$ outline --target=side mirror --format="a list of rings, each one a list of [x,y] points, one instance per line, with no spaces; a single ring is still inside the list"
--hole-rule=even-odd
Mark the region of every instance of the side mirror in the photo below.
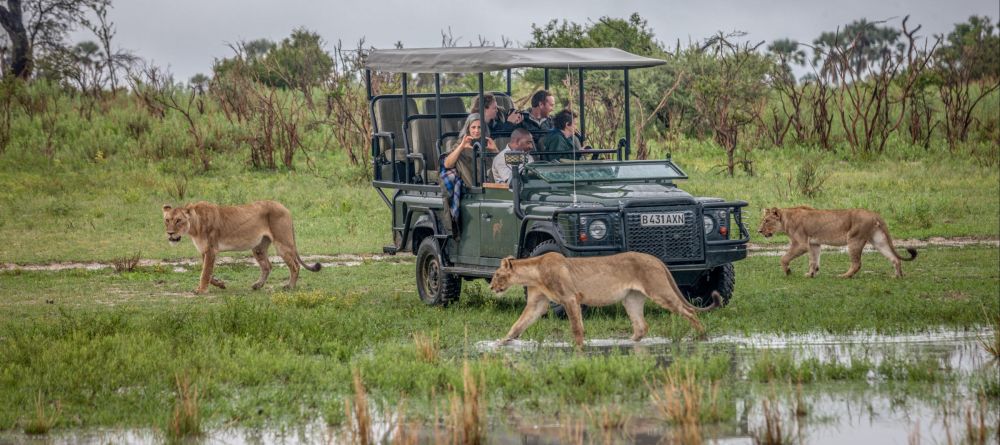
[[[522,152],[509,152],[504,155],[504,159],[506,163],[511,166],[520,165],[527,163],[527,155]]]

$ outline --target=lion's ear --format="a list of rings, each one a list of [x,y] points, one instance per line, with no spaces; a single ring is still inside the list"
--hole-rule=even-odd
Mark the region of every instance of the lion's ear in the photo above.
[[[513,258],[512,256],[504,257],[501,261],[501,268],[512,268],[513,266],[512,262]]]
[[[172,208],[170,205],[166,204],[165,203],[162,207],[163,212],[165,213],[169,212]]]

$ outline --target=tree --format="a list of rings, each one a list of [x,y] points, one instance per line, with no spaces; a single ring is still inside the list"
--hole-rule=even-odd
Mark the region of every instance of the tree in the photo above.
[[[966,23],[957,23],[952,31],[944,38],[945,44],[938,52],[938,57],[946,63],[960,63],[967,66],[968,74],[972,80],[995,78],[1000,77],[1000,36],[995,32],[996,28],[989,17],[973,15]]]
[[[334,64],[332,57],[323,48],[323,41],[319,34],[302,28],[293,31],[290,37],[283,39],[279,45],[266,54],[266,63],[270,75],[266,83],[278,87],[299,89],[309,98],[311,89],[321,84],[330,74]]]
[[[773,56],[783,70],[784,75],[790,77],[794,84],[794,75],[791,64],[802,66],[806,63],[806,55],[805,51],[801,49],[798,42],[790,39],[779,39],[772,42],[767,48],[768,52]]]
[[[323,49],[324,42],[319,34],[300,27],[293,31],[290,37],[284,39],[277,45],[265,39],[259,39],[234,45],[234,50],[238,49],[236,57],[219,60],[213,66],[214,78],[223,78],[228,71],[238,68],[242,71],[241,75],[248,75],[256,81],[268,86],[286,89],[298,89],[304,94],[310,109],[313,109],[312,90],[322,84],[329,76],[334,66],[333,57]]]
[[[844,63],[834,56],[840,48],[852,47],[850,60],[847,61],[854,72],[863,72],[867,70],[870,64],[880,63],[888,59],[894,52],[903,52],[903,44],[898,42],[900,35],[899,30],[884,26],[878,26],[878,22],[869,22],[865,19],[853,21],[842,29],[832,32],[823,32],[813,43],[815,48],[813,60],[814,65],[818,63],[823,66],[819,74],[830,76],[835,79],[840,77],[840,73],[835,70]]]
[[[69,31],[78,24],[83,22],[86,11],[99,6],[108,4],[109,0],[6,0],[6,7],[0,4],[0,24],[7,33],[11,41],[11,74],[21,78],[27,78],[31,76],[34,64],[35,51],[47,52],[65,48],[65,38]]]
[[[244,50],[248,59],[258,59],[262,58],[276,46],[275,43],[268,39],[264,38],[261,38],[247,42],[246,41],[243,45]]]
[[[7,6],[0,5],[0,24],[7,33],[11,43],[11,73],[15,76],[21,78],[29,78],[32,72],[33,62],[28,34],[24,24],[21,0],[7,0]]]
[[[126,70],[137,61],[137,57],[127,51],[120,49],[112,51],[112,40],[116,34],[115,25],[106,17],[110,3],[97,3],[89,5],[95,16],[96,22],[85,18],[81,22],[93,32],[100,45],[103,69],[106,69],[112,92],[116,92],[118,88],[118,69]]]
[[[604,16],[593,22],[583,25],[572,22],[552,20],[544,25],[532,24],[532,40],[525,45],[529,47],[564,47],[577,48],[600,47],[614,47],[636,54],[658,58],[668,58],[667,53],[655,38],[655,34],[646,21],[637,13],[633,13],[627,19]],[[630,87],[632,98],[637,99],[652,119],[648,128],[652,131],[666,127],[669,121],[668,106],[659,107],[664,92],[669,90],[683,69],[665,68],[630,71]],[[588,105],[587,120],[594,122],[602,121],[613,125],[622,120],[612,114],[622,112],[614,108],[618,103],[612,98],[621,94],[623,75],[621,71],[587,71],[585,82],[588,96],[592,93],[605,99],[599,109]],[[556,81],[551,83],[558,86],[564,78],[570,78],[570,85],[578,85],[577,73],[554,69],[550,73],[550,78]],[[523,77],[530,82],[541,83],[542,70],[528,70]],[[577,92],[566,90],[566,96],[571,96]],[[612,133],[602,139],[615,139]],[[567,103],[572,108],[576,103]],[[681,95],[679,90],[674,96]]]
[[[988,17],[971,16],[968,23],[956,24],[955,28],[946,38],[947,45],[940,50],[936,62],[935,70],[940,78],[939,93],[945,110],[944,128],[949,145],[953,150],[959,142],[966,142],[971,124],[974,120],[973,111],[983,99],[1000,87],[1000,55],[996,52],[1000,44],[1000,36],[994,33],[995,28]]]
[[[716,142],[726,151],[727,159],[725,167],[729,175],[733,176],[737,162],[735,156],[743,129],[753,121],[760,102],[766,98],[766,76],[773,66],[769,59],[756,51],[764,42],[753,44],[749,42],[737,43],[732,40],[745,34],[741,33],[724,34],[720,32],[699,47],[693,47],[685,51],[686,64],[691,70],[691,92],[699,118],[713,132]],[[751,163],[745,159],[740,162],[746,171],[752,175]]]
[[[211,82],[211,78],[202,73],[197,73],[189,79],[189,85],[192,89],[200,94],[204,94],[207,89],[210,82]]]

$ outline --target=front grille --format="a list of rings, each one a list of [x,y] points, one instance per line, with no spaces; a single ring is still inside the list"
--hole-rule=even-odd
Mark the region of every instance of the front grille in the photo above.
[[[700,261],[704,259],[703,240],[704,231],[703,224],[693,206],[673,206],[667,207],[629,209],[625,215],[627,250],[641,252],[655,256],[664,262],[685,262]],[[645,227],[641,225],[641,215],[645,213],[664,213],[667,212],[684,212],[684,225]]]

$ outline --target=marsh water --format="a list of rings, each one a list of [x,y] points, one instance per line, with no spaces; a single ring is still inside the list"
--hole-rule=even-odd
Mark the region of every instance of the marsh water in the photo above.
[[[707,349],[733,356],[732,377],[743,390],[731,401],[735,416],[729,421],[700,425],[697,435],[703,443],[754,444],[770,431],[785,443],[862,445],[866,444],[961,443],[985,434],[985,444],[1000,441],[997,429],[1000,418],[1000,402],[995,395],[977,395],[976,382],[1000,378],[1000,368],[981,343],[992,331],[941,331],[906,335],[859,334],[842,336],[817,334],[789,335],[720,336],[707,340]],[[487,411],[486,443],[506,444],[611,443],[691,443],[690,435],[683,438],[681,428],[662,419],[650,401],[620,406],[618,425],[605,429],[595,418],[582,415],[521,413],[510,407]],[[901,357],[932,365],[945,377],[940,382],[913,384],[885,380],[873,372],[862,381],[813,383],[804,385],[753,382],[747,374],[755,360],[768,354],[783,354],[797,361],[810,360],[845,364],[862,359],[876,367],[883,362]],[[329,426],[319,419],[307,424],[281,428],[248,429],[240,428],[211,428],[196,443],[350,443],[350,431],[344,427]],[[77,430],[57,429],[46,436],[29,436],[13,432],[0,433],[0,443],[163,443],[163,433],[153,429],[105,429]],[[452,438],[442,422],[406,422],[404,441],[392,408],[372,413],[373,438],[380,443],[448,443]],[[666,338],[648,338],[637,344],[626,340],[594,339],[585,343],[584,354],[643,354],[653,356],[666,367],[683,348]],[[475,346],[482,354],[503,354],[527,360],[547,351],[571,350],[570,343],[517,341],[502,347],[493,342],[480,342]]]

